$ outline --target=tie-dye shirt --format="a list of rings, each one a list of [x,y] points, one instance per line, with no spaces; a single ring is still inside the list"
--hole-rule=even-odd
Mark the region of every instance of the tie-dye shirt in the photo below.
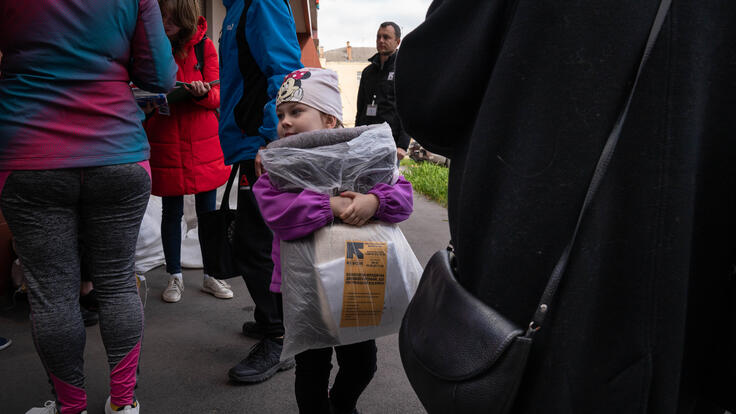
[[[166,92],[174,86],[177,67],[171,53],[171,45],[165,34],[157,0],[126,1],[122,0],[26,0],[0,2],[0,50],[3,56],[0,66],[0,170],[49,169],[99,166],[143,161],[149,158],[149,147],[141,121],[145,118],[135,101],[128,84],[132,81],[141,88],[155,92]]]

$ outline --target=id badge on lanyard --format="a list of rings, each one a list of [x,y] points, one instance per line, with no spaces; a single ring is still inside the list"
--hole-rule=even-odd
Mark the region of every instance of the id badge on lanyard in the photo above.
[[[376,96],[374,93],[372,103],[368,105],[367,104],[366,115],[372,117],[377,116],[377,110],[378,108],[375,102]]]

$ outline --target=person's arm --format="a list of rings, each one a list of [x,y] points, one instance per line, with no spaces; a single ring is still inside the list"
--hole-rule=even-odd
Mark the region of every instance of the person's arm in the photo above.
[[[205,40],[204,49],[204,82],[208,83],[219,79],[219,66],[218,59],[215,47],[212,41],[209,38]],[[209,91],[199,99],[195,98],[194,102],[207,108],[212,109],[217,109],[220,105],[220,84],[212,85]]]
[[[374,186],[368,193],[378,196],[379,202],[379,206],[374,215],[375,219],[391,223],[397,223],[406,220],[410,216],[413,211],[413,192],[412,185],[403,176],[399,176],[397,182],[392,185],[381,183]]]
[[[129,72],[132,82],[142,89],[152,92],[165,93],[169,91],[175,86],[177,67],[173,57],[171,45],[165,33],[157,0],[140,0],[139,5],[137,22],[131,41],[131,50]]]
[[[357,97],[357,107],[355,121],[355,126],[360,126],[366,124],[365,119],[366,102],[365,101],[365,81],[364,77],[365,73],[365,70],[363,70],[360,81],[359,86]]]
[[[283,240],[292,240],[304,237],[332,222],[334,216],[329,196],[309,190],[304,190],[298,193],[282,192],[272,186],[267,173],[263,173],[253,186],[253,191],[265,222],[277,236]]]
[[[345,223],[360,226],[364,224],[371,218],[390,223],[397,223],[406,220],[413,211],[413,194],[411,184],[400,176],[394,185],[380,183],[376,185],[366,194],[349,191],[344,192],[340,195],[353,201],[339,216]]]
[[[267,90],[269,101],[264,107],[263,123],[259,129],[259,134],[268,142],[277,139],[277,125],[278,121],[275,110],[275,102],[278,91],[286,75],[303,67],[301,60],[301,50],[296,35],[295,23],[290,9],[284,1],[254,1],[247,12],[246,37],[251,52],[257,64],[266,77],[268,86]]]
[[[392,131],[392,135],[394,139],[397,149],[397,156],[399,161],[407,156],[407,150],[411,139],[404,129],[398,116],[395,112],[392,119],[390,120],[390,124]],[[396,107],[394,103],[394,112]]]
[[[397,117],[397,122],[399,123],[399,127],[397,132],[397,136],[395,136],[395,141],[398,149],[403,149],[405,154],[408,147],[410,143],[411,138],[404,129],[399,119]]]

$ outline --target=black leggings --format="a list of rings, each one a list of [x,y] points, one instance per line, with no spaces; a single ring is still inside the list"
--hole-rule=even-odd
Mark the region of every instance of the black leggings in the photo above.
[[[331,361],[333,348],[325,348],[306,351],[296,355],[296,370],[295,393],[300,414],[323,414],[332,412],[336,414],[352,413],[361,394],[370,382],[376,372],[377,352],[375,339],[354,344],[334,347],[339,368],[333,385],[328,394],[330,373],[332,366]]]
[[[100,329],[111,370],[111,395],[113,404],[124,405],[132,402],[138,356],[143,327],[143,314],[134,273],[134,255],[139,228],[150,196],[150,178],[145,169],[135,163],[101,167],[11,172],[0,197],[2,211],[15,238],[18,254],[23,265],[31,308],[32,332],[38,353],[54,386],[58,401],[64,411],[78,412],[86,407],[83,365],[85,331],[79,305],[80,274],[83,267],[94,283],[100,307]],[[79,239],[84,238],[84,259],[80,257]]]

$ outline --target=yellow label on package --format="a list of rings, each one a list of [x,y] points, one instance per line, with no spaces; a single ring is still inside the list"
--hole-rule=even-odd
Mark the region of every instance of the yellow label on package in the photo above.
[[[375,326],[380,324],[383,311],[386,285],[386,270],[388,246],[386,242],[358,241],[346,241],[346,256],[342,313],[340,327],[352,327]]]

